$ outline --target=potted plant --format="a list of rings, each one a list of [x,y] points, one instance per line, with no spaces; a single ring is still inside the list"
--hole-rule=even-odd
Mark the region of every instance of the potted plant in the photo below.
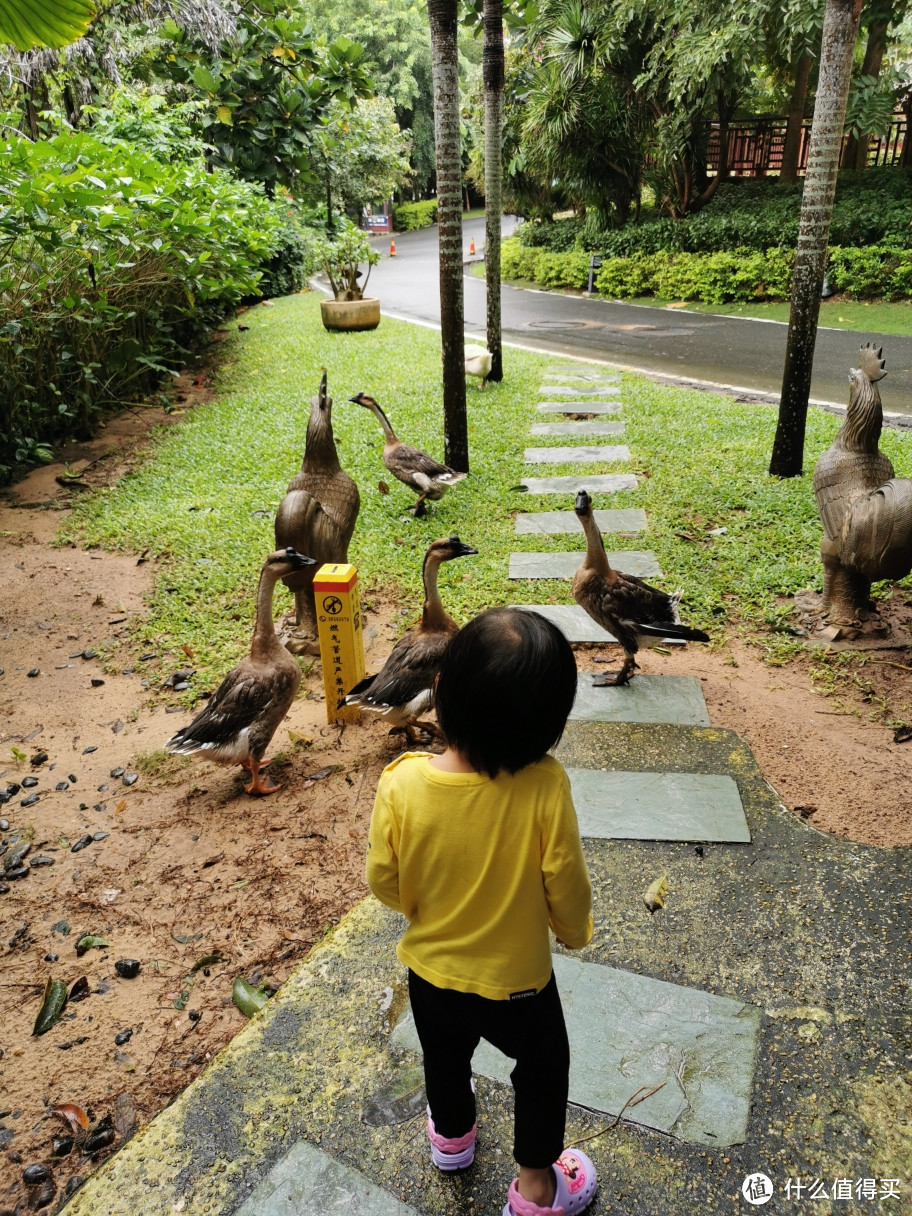
[[[356,331],[376,328],[380,321],[379,299],[363,296],[371,270],[379,260],[379,255],[370,245],[364,233],[347,220],[344,227],[334,236],[327,235],[319,241],[315,253],[326,274],[335,299],[321,301],[321,313],[324,327],[333,330]],[[359,282],[362,274],[361,267],[367,264],[367,273],[363,282]]]

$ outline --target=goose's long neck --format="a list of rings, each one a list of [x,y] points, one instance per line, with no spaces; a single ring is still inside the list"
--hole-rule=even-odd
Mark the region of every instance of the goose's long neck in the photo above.
[[[322,471],[329,473],[338,472],[340,468],[331,419],[331,405],[312,404],[307,430],[304,464],[314,461],[319,463]]]
[[[384,438],[387,445],[394,445],[400,442],[394,432],[389,420],[380,406],[375,401],[371,408],[380,423],[383,430]]]
[[[441,560],[435,555],[426,555],[422,573],[425,596],[421,624],[422,630],[432,630],[447,626],[452,621],[443,606],[438,589],[438,574]]]
[[[251,659],[262,661],[285,652],[275,632],[273,613],[274,590],[277,578],[265,568],[261,573],[257,592],[255,624],[251,648]]]
[[[587,544],[584,565],[588,568],[611,578],[616,576],[609,563],[600,531],[592,510],[588,514],[579,517],[585,533]]]

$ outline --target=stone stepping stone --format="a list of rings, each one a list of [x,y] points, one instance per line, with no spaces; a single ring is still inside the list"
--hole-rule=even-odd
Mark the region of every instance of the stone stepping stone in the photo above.
[[[591,383],[578,387],[563,385],[547,385],[539,387],[539,392],[556,394],[562,396],[582,396],[592,392],[598,395],[615,395],[619,390],[614,384],[603,387]]]
[[[373,1183],[368,1177],[305,1141],[298,1141],[272,1168],[241,1207],[236,1209],[234,1216],[303,1216],[315,1213],[326,1216],[356,1213],[360,1216],[420,1216],[418,1210],[402,1202]]]
[[[751,837],[737,785],[730,775],[715,774],[629,772],[567,767],[582,837],[595,838],[730,843],[750,843]]]
[[[550,382],[579,385],[617,386],[619,380],[615,377],[606,377],[594,375],[572,374],[565,374],[561,375],[546,373],[544,378]]]
[[[745,1142],[762,1010],[740,1001],[561,955],[552,958],[565,1015],[571,1050],[569,1102],[615,1117],[639,1088],[664,1087],[628,1111],[624,1118],[692,1143],[708,1144],[717,1149]],[[483,1040],[473,1057],[473,1070],[507,1085],[514,1063]],[[421,1051],[408,1008],[390,1037],[403,1048]]]
[[[628,445],[596,445],[583,447],[567,446],[563,447],[529,448],[524,450],[524,463],[531,464],[598,463],[606,462],[629,461],[630,453]]]
[[[545,372],[545,376],[560,375],[590,377],[619,381],[620,376],[610,371],[603,371],[599,365],[593,364],[569,364],[565,365],[549,365]]]
[[[582,534],[582,525],[574,512],[569,511],[555,512],[531,512],[518,514],[514,519],[515,534]],[[594,516],[599,530],[604,533],[629,533],[642,531],[647,528],[646,512],[638,508],[596,510]]]
[[[586,413],[598,415],[617,414],[622,410],[620,402],[568,401],[548,401],[537,404],[538,412],[567,414],[571,413]]]
[[[593,686],[594,673],[581,673],[578,682],[577,695],[569,718],[574,721],[619,722],[646,724],[668,724],[688,726],[711,726],[700,681],[697,677],[635,674],[627,686]]]
[[[513,579],[571,579],[581,565],[585,555],[583,551],[565,552],[518,552],[510,554],[508,578]],[[628,551],[619,551],[606,554],[611,566],[621,572],[643,578],[662,577],[662,571],[654,554],[650,552]]]
[[[560,476],[541,478],[522,478],[520,484],[528,493],[535,494],[566,493],[575,495],[580,488],[584,488],[590,493],[609,493],[627,490],[635,490],[637,486],[637,477],[632,474],[609,474],[595,475],[581,473],[574,476]]]
[[[568,420],[555,423],[536,423],[531,426],[531,435],[561,436],[566,435],[577,436],[600,435],[618,435],[624,432],[625,422],[617,421],[583,420]]]

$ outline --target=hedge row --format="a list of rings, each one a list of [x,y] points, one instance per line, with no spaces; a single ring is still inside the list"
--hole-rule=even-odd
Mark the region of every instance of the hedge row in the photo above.
[[[519,234],[523,245],[563,252],[578,247],[614,257],[663,252],[723,252],[742,247],[761,252],[773,247],[794,248],[797,242],[802,185],[780,185],[774,178],[760,181],[732,182],[722,186],[706,209],[678,221],[653,211],[644,213],[642,220],[614,230],[599,230],[588,220],[577,217],[523,225]],[[862,248],[872,245],[905,248],[912,246],[912,175],[902,169],[882,169],[840,177],[830,232],[832,246]]]
[[[156,161],[146,149],[118,140],[104,142],[92,135],[69,132],[45,141],[12,140],[0,146],[0,481],[8,479],[19,461],[51,458],[50,446],[73,434],[86,439],[99,412],[152,392],[162,376],[178,369],[186,359],[188,343],[239,300],[258,295],[264,268],[273,270],[272,289],[292,290],[308,269],[301,261],[301,234],[291,199],[268,199],[260,187],[239,181],[224,171],[207,172],[204,162]]]
[[[597,293],[620,300],[653,295],[658,298],[720,304],[735,302],[789,300],[795,251],[772,247],[762,252],[748,249],[709,253],[664,252],[605,258],[594,279]],[[829,249],[828,276],[833,290],[860,299],[880,298],[885,300],[908,299],[912,293],[912,250],[882,247]],[[531,281],[550,289],[584,289],[588,286],[589,254],[576,249],[560,254],[547,249],[524,247],[516,237],[502,243],[502,277]]]
[[[393,206],[393,225],[396,232],[407,232],[429,226],[435,223],[437,219],[437,199],[414,201]]]

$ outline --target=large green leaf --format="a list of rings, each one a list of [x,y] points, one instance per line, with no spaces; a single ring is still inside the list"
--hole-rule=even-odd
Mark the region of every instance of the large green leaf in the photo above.
[[[85,34],[97,11],[92,0],[0,0],[0,41],[11,44],[22,52],[38,47],[60,48],[73,42]]]

